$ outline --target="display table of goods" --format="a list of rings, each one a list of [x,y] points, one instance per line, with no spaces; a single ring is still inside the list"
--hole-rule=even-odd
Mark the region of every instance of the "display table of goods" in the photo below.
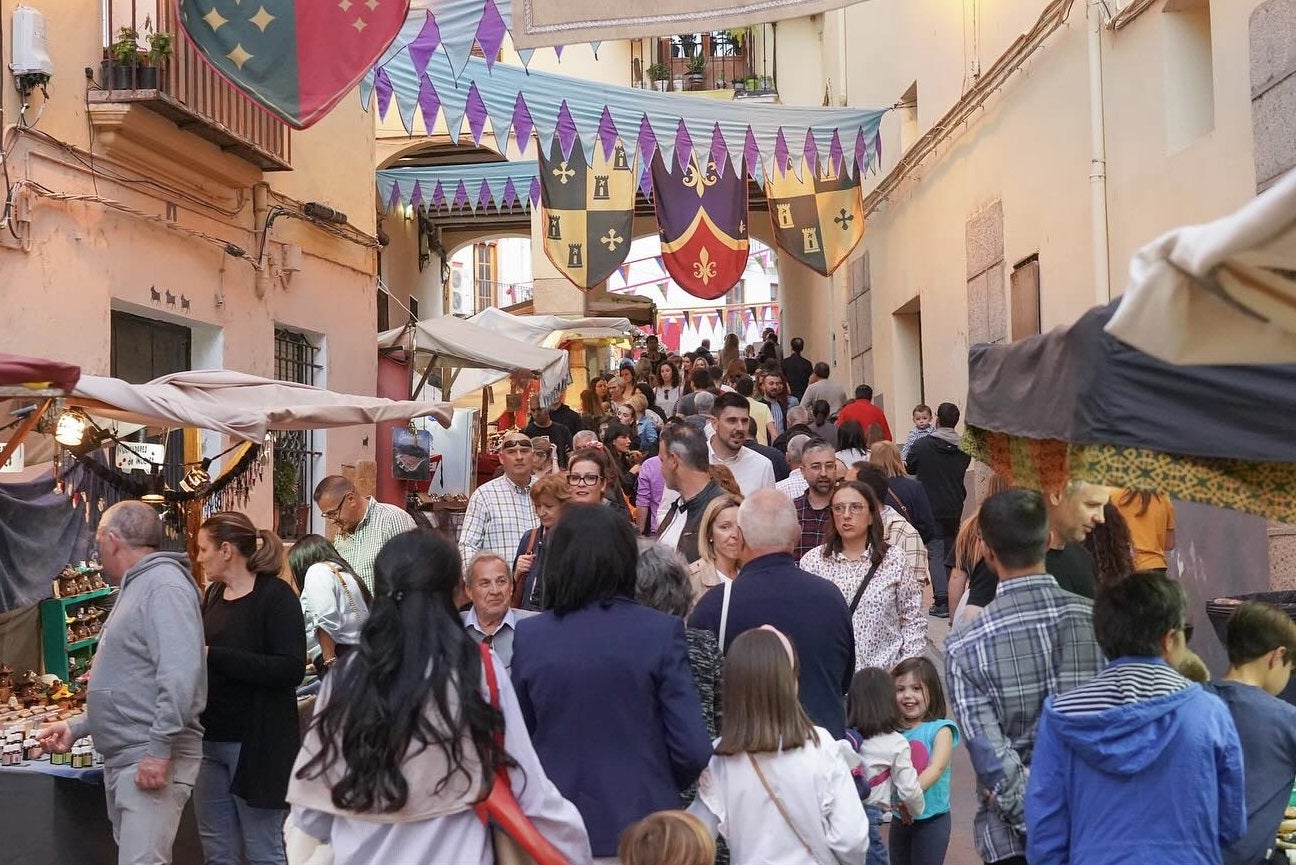
[[[98,564],[82,562],[78,565],[68,565],[53,583],[51,598],[41,602],[40,608],[42,639],[42,652],[45,671],[67,682],[76,682],[88,669],[99,639],[99,635],[116,591],[103,581]]]

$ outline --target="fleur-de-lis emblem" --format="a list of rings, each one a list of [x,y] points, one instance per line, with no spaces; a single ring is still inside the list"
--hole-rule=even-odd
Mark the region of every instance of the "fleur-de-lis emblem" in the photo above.
[[[704,285],[708,285],[710,279],[716,277],[717,265],[715,262],[711,261],[708,248],[703,246],[700,252],[699,260],[693,263],[693,274],[694,278],[701,279]]]
[[[714,186],[719,181],[714,160],[709,160],[706,173],[702,172],[695,156],[687,165],[682,182],[683,186],[694,189],[700,199],[707,188]]]
[[[570,178],[574,176],[576,172],[568,167],[568,162],[565,160],[560,162],[559,168],[552,169],[552,174],[558,178],[561,184],[566,185]]]

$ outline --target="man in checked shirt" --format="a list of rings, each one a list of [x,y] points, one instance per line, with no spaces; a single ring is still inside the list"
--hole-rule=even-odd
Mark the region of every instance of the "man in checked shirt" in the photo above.
[[[998,594],[974,623],[950,638],[945,652],[952,710],[965,740],[976,775],[980,804],[974,819],[974,843],[983,862],[1004,865],[1025,865],[1025,793],[1038,722],[1046,697],[1066,692],[1094,678],[1106,663],[1093,632],[1091,600],[1062,590],[1044,566],[1049,535],[1047,511],[1043,497],[1036,491],[1012,489],[987,498],[979,510],[979,526],[986,549],[986,562],[999,574]]]
[[[490,551],[511,564],[523,534],[539,525],[529,491],[532,480],[533,460],[533,446],[530,438],[521,430],[513,429],[505,433],[498,451],[504,474],[478,487],[470,496],[459,536],[460,553],[465,567],[480,553]]]

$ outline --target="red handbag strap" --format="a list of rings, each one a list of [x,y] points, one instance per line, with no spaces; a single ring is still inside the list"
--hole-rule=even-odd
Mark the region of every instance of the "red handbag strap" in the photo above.
[[[482,642],[479,647],[483,665],[483,671],[489,694],[489,701],[492,707],[498,710],[500,706],[499,688],[489,646]],[[498,744],[503,745],[503,734],[502,729],[496,736]]]

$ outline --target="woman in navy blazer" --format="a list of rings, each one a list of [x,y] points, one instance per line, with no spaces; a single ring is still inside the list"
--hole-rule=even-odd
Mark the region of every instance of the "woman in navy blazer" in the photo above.
[[[652,812],[679,807],[680,791],[695,781],[710,759],[712,748],[689,667],[683,622],[677,617],[643,607],[634,601],[637,547],[632,528],[622,515],[606,507],[568,507],[549,539],[548,571],[553,609],[517,624],[512,676],[523,715],[545,772],[583,817],[595,857],[614,857],[623,830]]]

